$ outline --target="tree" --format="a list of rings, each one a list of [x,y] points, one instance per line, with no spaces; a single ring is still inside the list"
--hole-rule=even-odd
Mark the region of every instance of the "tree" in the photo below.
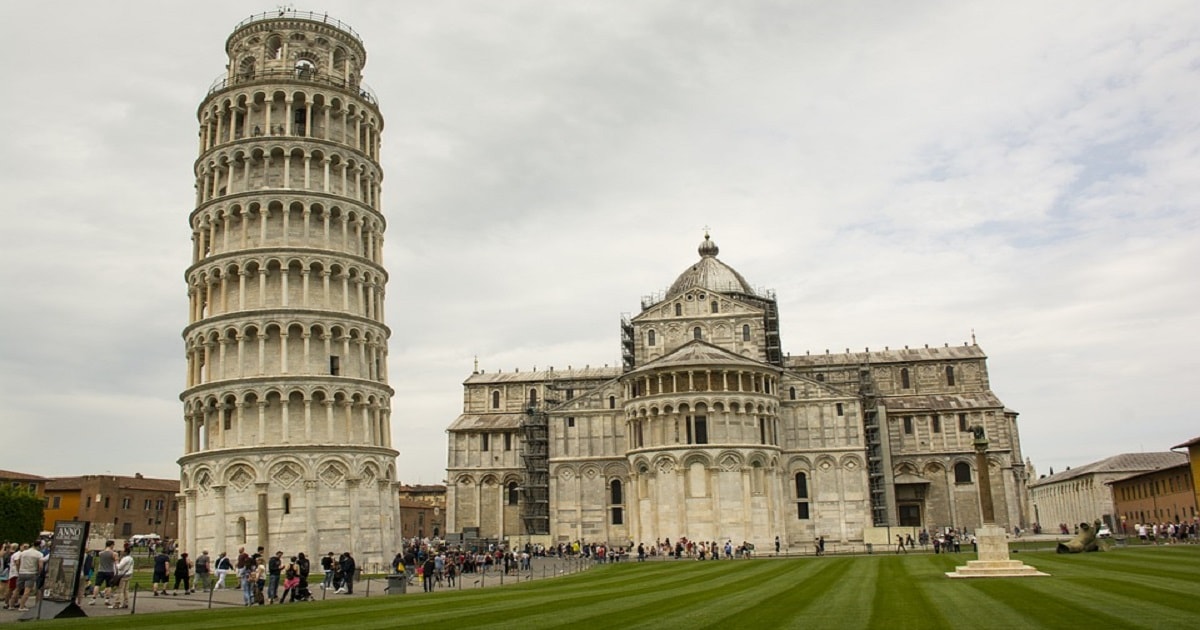
[[[26,488],[14,488],[4,484],[0,489],[0,541],[31,542],[35,540],[42,529],[43,522],[44,501]]]

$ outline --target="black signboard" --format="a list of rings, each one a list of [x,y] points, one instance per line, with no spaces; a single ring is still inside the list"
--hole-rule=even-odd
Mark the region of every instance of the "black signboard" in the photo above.
[[[22,621],[44,619],[86,617],[86,613],[74,601],[80,587],[80,571],[90,528],[90,522],[68,521],[56,521],[46,566],[46,575],[44,589],[36,607],[18,618]]]
[[[80,585],[80,572],[88,538],[90,522],[70,521],[55,521],[54,535],[48,560],[44,595],[46,600],[62,602],[74,602]]]

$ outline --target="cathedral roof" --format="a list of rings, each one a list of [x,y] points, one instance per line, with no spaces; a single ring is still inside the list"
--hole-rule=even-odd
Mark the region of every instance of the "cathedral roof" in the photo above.
[[[858,352],[840,352],[794,356],[790,355],[783,361],[788,368],[804,368],[834,366],[895,363],[905,363],[915,361],[980,358],[986,358],[986,355],[978,345],[972,345],[893,349]]]
[[[525,372],[516,371],[512,372],[475,372],[464,381],[464,385],[473,384],[543,382],[565,380],[607,380],[619,376],[623,371],[618,367],[589,367],[579,369],[556,370],[552,368],[548,370],[536,370]]]
[[[1001,401],[990,391],[962,394],[940,394],[905,396],[887,397],[880,401],[890,412],[945,411],[1003,407]]]
[[[716,258],[719,249],[706,232],[704,240],[697,249],[701,257],[699,261],[680,274],[668,291],[666,297],[670,298],[682,294],[691,289],[703,289],[717,293],[736,293],[752,295],[756,294],[754,290],[741,274]]]
[[[519,429],[524,414],[520,413],[494,414],[470,414],[464,413],[459,416],[450,426],[447,430],[451,432],[458,431],[490,431]]]

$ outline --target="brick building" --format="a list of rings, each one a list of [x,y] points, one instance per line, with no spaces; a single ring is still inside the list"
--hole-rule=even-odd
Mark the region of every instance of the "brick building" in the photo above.
[[[179,480],[147,478],[138,473],[133,476],[93,475],[48,479],[45,485],[47,504],[44,516],[45,528],[51,530],[56,520],[91,521],[93,536],[124,539],[134,535],[155,533],[170,540],[178,536],[178,508],[175,496],[179,491]]]
[[[1193,499],[1195,504],[1200,506],[1200,437],[1196,437],[1182,444],[1172,447],[1172,450],[1181,449],[1187,449],[1187,454],[1190,467],[1191,484],[1193,489]]]
[[[44,496],[44,486],[49,479],[35,475],[28,474],[14,471],[0,470],[0,485],[10,485],[14,488],[23,488],[28,490],[38,496]]]
[[[1185,463],[1130,476],[1110,482],[1114,504],[1114,510],[1125,534],[1135,534],[1134,527],[1140,523],[1177,523],[1189,521],[1197,517],[1197,508],[1194,485],[1189,464]]]

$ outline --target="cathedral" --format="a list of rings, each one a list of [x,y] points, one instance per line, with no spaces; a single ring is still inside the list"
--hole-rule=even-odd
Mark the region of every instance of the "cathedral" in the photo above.
[[[1015,412],[1006,408],[991,390],[984,351],[975,344],[792,356],[783,352],[775,293],[756,290],[741,274],[718,258],[718,246],[706,233],[697,260],[681,272],[664,294],[642,299],[641,312],[621,322],[621,367],[484,373],[477,369],[465,380],[463,412],[448,428],[447,531],[468,538],[551,544],[576,540],[624,545],[676,539],[747,541],[761,548],[807,546],[820,537],[837,546],[888,542],[896,533],[952,527],[973,530],[982,523],[972,426],[983,426],[990,443],[987,458],[998,526],[1026,525],[1026,479]]]

